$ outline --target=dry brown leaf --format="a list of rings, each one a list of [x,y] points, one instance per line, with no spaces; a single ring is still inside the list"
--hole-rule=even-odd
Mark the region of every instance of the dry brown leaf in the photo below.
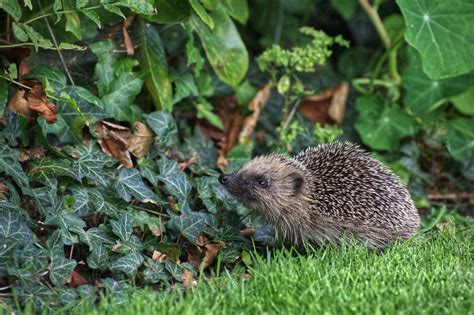
[[[252,110],[252,114],[245,118],[242,129],[239,136],[239,143],[248,143],[257,123],[258,119],[263,108],[269,99],[272,87],[272,83],[267,83],[264,87],[259,90],[249,104],[248,108],[251,112]]]
[[[205,245],[206,250],[205,253],[204,257],[201,262],[199,266],[199,270],[203,270],[207,268],[211,265],[212,265],[220,250],[226,246],[223,242],[212,242],[214,243],[209,243]]]
[[[19,90],[21,89],[17,90],[9,101],[7,106],[10,111],[18,114],[30,120],[34,118],[28,107],[28,103],[25,96],[25,90]]]
[[[256,230],[255,228],[247,227],[246,228],[240,231],[241,235],[247,238],[250,238],[255,234]]]
[[[112,248],[112,252],[116,252],[115,251],[123,246],[121,243],[117,242]]]
[[[76,271],[74,269],[71,274],[71,277],[69,281],[67,282],[68,286],[73,288],[77,287],[81,285],[85,285],[90,284],[88,280]]]
[[[322,92],[306,98],[300,105],[299,110],[304,117],[315,123],[328,124],[341,123],[344,117],[346,102],[349,90],[349,86],[347,82],[341,82],[340,84]]]
[[[129,27],[133,21],[135,16],[134,15],[130,15],[132,16],[129,16],[125,19],[124,24],[122,29],[123,33],[124,43],[126,50],[128,56],[133,56],[135,52],[134,48],[133,43],[129,35],[128,30]]]
[[[195,241],[196,245],[197,245],[202,247],[209,243],[208,239],[203,235],[202,234],[200,235],[196,238],[196,243]]]
[[[20,148],[20,151],[19,162],[25,162],[30,160],[34,160],[40,157],[44,157],[45,156],[44,149],[43,147],[36,147],[32,148]]]
[[[131,136],[130,129],[119,125],[104,121],[96,123],[96,130],[99,135],[99,143],[103,152],[110,156],[114,157],[119,160],[122,165],[128,168],[133,168],[133,163],[131,159],[130,153],[128,149],[128,141]]]
[[[28,80],[22,83],[31,87],[31,89],[25,92],[25,97],[28,103],[29,110],[37,113],[44,117],[47,123],[54,123],[57,119],[56,115],[57,111],[56,106],[49,101],[43,89],[41,82],[34,80]]]
[[[186,269],[182,269],[182,283],[185,287],[185,288],[189,289],[197,285],[197,281],[195,280],[193,272],[190,271]]]
[[[166,258],[167,256],[164,254],[156,250],[154,252],[153,250],[152,258],[155,262],[159,263],[163,262]]]
[[[129,150],[135,157],[140,158],[144,157],[148,151],[149,148],[153,141],[154,137],[154,133],[145,123],[141,122],[134,122],[135,130],[134,134],[128,139],[128,146]]]
[[[9,190],[8,188],[5,184],[1,183],[0,184],[0,200],[1,202],[9,200],[8,199]]]

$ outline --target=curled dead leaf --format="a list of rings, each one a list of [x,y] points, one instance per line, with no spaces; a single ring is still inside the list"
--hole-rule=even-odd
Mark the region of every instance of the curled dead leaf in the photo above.
[[[21,85],[22,84],[30,89],[18,89],[8,103],[9,110],[23,116],[28,119],[33,119],[38,114],[44,117],[47,123],[54,123],[57,119],[56,115],[57,113],[57,107],[49,101],[44,90],[41,82],[34,79],[30,79],[28,80],[21,80]]]
[[[91,284],[90,283],[87,279],[77,272],[78,271],[73,270],[71,274],[71,277],[69,281],[67,282],[68,286],[73,288],[83,285]]]
[[[34,160],[40,157],[44,157],[45,155],[44,148],[42,147],[35,147],[31,148],[20,148],[20,151],[19,162],[25,162],[30,160]]]
[[[252,114],[245,118],[242,129],[239,136],[239,142],[244,144],[248,143],[257,123],[258,119],[263,108],[267,103],[271,93],[272,85],[271,83],[267,83],[264,87],[259,90],[249,104],[248,108],[251,112],[252,110]]]
[[[199,266],[199,270],[203,270],[208,268],[208,267],[212,265],[220,250],[226,246],[223,242],[213,242],[205,245],[205,249],[206,248],[204,257],[201,262]]]
[[[193,272],[190,271],[186,269],[182,269],[182,283],[185,287],[185,288],[189,289],[197,285],[197,282],[194,276]]]
[[[96,130],[99,135],[99,143],[103,152],[112,157],[114,157],[119,160],[122,165],[128,168],[132,168],[133,164],[128,147],[128,141],[131,135],[130,129],[119,125],[104,121],[96,123]]]
[[[349,90],[349,84],[344,81],[339,84],[329,89],[315,95],[306,98],[300,105],[299,110],[304,117],[315,123],[317,122],[323,124],[339,124],[343,122],[345,111],[347,98]]]
[[[159,263],[164,262],[167,256],[159,251],[155,250],[154,250],[152,255],[152,259],[156,262]]]
[[[135,122],[134,124],[135,130],[134,134],[129,137],[128,142],[128,146],[129,150],[135,157],[140,158],[144,157],[148,151],[149,148],[153,141],[154,137],[154,133],[145,123],[141,122]]]
[[[196,245],[197,245],[202,247],[209,243],[208,239],[203,235],[202,234],[200,235],[196,238],[196,243],[195,241]]]
[[[198,157],[196,156],[192,156],[192,157],[185,161],[178,164],[179,169],[182,171],[186,170],[189,166],[195,163],[198,159]]]
[[[240,231],[241,235],[247,238],[250,238],[255,234],[256,230],[255,228],[247,227],[246,228]]]

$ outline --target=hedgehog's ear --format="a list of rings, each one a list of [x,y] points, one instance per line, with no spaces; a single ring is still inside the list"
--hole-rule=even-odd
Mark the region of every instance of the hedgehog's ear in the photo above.
[[[304,182],[304,179],[302,175],[298,173],[295,172],[290,174],[290,178],[292,179],[293,183],[293,195],[297,196],[300,192]]]

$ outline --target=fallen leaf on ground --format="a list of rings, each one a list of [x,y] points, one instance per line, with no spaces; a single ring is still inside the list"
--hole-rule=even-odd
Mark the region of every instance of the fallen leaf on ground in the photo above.
[[[130,139],[131,135],[130,129],[119,125],[104,121],[96,123],[96,130],[99,135],[99,143],[103,152],[110,156],[114,157],[119,160],[122,165],[128,168],[133,168],[133,163],[131,159],[130,153],[128,149],[128,140]]]
[[[159,263],[163,262],[166,258],[166,255],[162,253],[159,251],[155,250],[154,252],[153,250],[152,258],[155,262]]]
[[[79,286],[84,285],[90,284],[88,280],[76,271],[74,269],[71,274],[71,277],[69,282],[67,282],[68,286],[74,288]]]
[[[267,83],[264,87],[259,90],[249,104],[248,108],[251,112],[252,110],[252,114],[245,118],[242,129],[239,136],[239,142],[244,144],[248,143],[257,123],[261,112],[263,108],[267,103],[271,93],[272,85],[271,83]]]
[[[141,122],[134,122],[135,130],[134,134],[129,137],[128,142],[128,146],[129,150],[135,157],[140,158],[144,157],[148,151],[149,148],[154,138],[154,133],[145,123]]]
[[[241,235],[247,238],[250,238],[255,234],[256,230],[255,228],[247,227],[246,228],[240,231]]]
[[[45,156],[44,149],[43,147],[34,147],[32,148],[20,148],[20,155],[18,161],[21,162],[25,162],[30,160],[34,160],[40,157],[44,157]]]
[[[340,124],[344,117],[347,98],[349,90],[349,84],[343,80],[340,84],[322,92],[304,99],[300,105],[299,110],[304,117],[315,123],[317,122],[323,124]]]
[[[182,284],[183,284],[185,288],[189,289],[197,285],[197,281],[195,280],[193,272],[190,271],[186,269],[182,269]]]
[[[201,262],[199,266],[199,270],[203,270],[208,268],[211,264],[212,265],[220,250],[226,246],[223,242],[212,242],[214,243],[209,243],[205,245],[206,250],[205,253],[204,257]]]

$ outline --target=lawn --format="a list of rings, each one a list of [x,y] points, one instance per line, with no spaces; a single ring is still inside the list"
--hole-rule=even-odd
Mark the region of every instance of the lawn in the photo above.
[[[223,314],[261,314],[265,313],[300,314],[391,314],[395,313],[412,314],[474,314],[474,267],[473,260],[474,218],[463,218],[463,223],[440,223],[430,231],[405,243],[394,246],[383,253],[374,253],[354,244],[343,248],[331,247],[315,250],[301,256],[289,250],[279,250],[253,255],[253,264],[246,272],[250,276],[243,276],[233,271],[207,281],[201,278],[197,287],[185,293],[181,293],[177,290],[170,293],[142,291],[136,292],[123,303],[119,304],[111,299],[103,299],[99,305],[84,304],[75,309],[76,314]]]

